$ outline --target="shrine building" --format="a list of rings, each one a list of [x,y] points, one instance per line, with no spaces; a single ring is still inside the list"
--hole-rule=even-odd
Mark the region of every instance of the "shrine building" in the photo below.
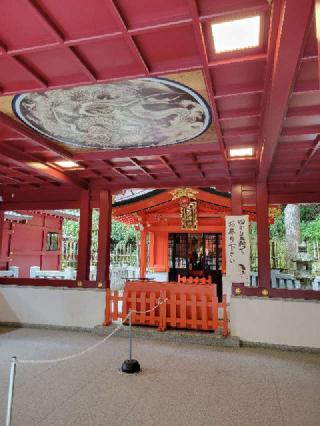
[[[320,153],[320,15],[319,2],[312,0],[167,0],[21,1],[1,1],[0,31],[0,323],[4,325],[33,325],[93,329],[97,326],[108,328],[114,322],[125,319],[130,310],[149,313],[133,316],[133,324],[169,332],[174,329],[210,332],[213,338],[220,333],[222,339],[234,338],[245,344],[278,345],[293,348],[320,349],[319,321],[320,277],[314,277],[310,285],[270,265],[269,208],[283,204],[319,203]],[[128,265],[117,268],[111,261],[111,219],[134,226],[139,232],[139,264],[131,277]],[[75,243],[72,271],[62,265],[62,220],[77,209],[79,234]],[[256,223],[257,267],[251,269],[249,230],[250,223]],[[162,303],[153,314],[149,312],[159,299]],[[95,208],[98,212],[97,224],[92,220]]]

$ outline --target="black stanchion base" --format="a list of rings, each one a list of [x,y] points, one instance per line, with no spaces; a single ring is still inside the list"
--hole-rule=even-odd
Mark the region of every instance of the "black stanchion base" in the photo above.
[[[130,359],[132,360],[125,360],[122,365],[121,368],[121,372],[128,374],[136,374],[140,372],[141,370],[140,365],[138,361],[134,359]]]

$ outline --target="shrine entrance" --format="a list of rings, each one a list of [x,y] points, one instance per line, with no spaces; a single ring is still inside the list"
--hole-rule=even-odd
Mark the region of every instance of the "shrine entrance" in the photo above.
[[[169,233],[169,248],[168,252],[169,258],[169,281],[178,281],[178,275],[187,276],[212,277],[212,282],[216,283],[218,287],[218,292],[219,298],[222,293],[222,233]]]

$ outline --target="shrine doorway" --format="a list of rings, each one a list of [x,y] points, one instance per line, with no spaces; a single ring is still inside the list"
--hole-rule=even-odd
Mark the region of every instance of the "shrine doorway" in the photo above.
[[[169,233],[169,248],[168,252],[169,258],[169,281],[178,281],[178,275],[187,276],[212,277],[212,282],[217,284],[218,297],[221,297],[222,291],[222,233]]]

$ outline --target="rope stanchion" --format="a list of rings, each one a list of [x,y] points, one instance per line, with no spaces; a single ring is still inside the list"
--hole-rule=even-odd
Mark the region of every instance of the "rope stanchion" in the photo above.
[[[163,297],[159,297],[157,305],[150,309],[145,311],[129,310],[129,359],[126,359],[122,364],[121,368],[121,372],[127,374],[138,374],[141,370],[140,364],[136,359],[132,359],[132,313],[143,314],[150,313],[155,310],[161,305],[167,301],[169,299],[164,299]]]
[[[12,415],[13,409],[13,400],[14,388],[17,364],[25,364],[29,365],[42,364],[57,363],[71,360],[84,355],[89,352],[95,349],[104,343],[115,334],[122,327],[125,322],[129,319],[129,324],[130,328],[129,335],[130,345],[129,354],[129,358],[132,362],[136,360],[132,360],[132,330],[131,332],[132,322],[131,317],[132,313],[146,313],[151,312],[156,309],[167,300],[160,297],[156,306],[149,310],[144,312],[138,311],[130,310],[128,314],[115,329],[100,341],[85,349],[79,352],[66,356],[58,358],[50,359],[39,360],[25,359],[19,359],[16,357],[11,357],[10,368],[9,382],[8,393],[7,406],[6,421],[5,426],[11,426]],[[140,370],[140,364],[139,366],[139,372]]]
[[[7,426],[11,426],[12,411],[13,403],[13,398],[15,379],[16,369],[16,365],[17,361],[16,357],[12,357],[11,360],[10,370],[9,381],[8,395],[7,406],[6,422],[5,425]]]

